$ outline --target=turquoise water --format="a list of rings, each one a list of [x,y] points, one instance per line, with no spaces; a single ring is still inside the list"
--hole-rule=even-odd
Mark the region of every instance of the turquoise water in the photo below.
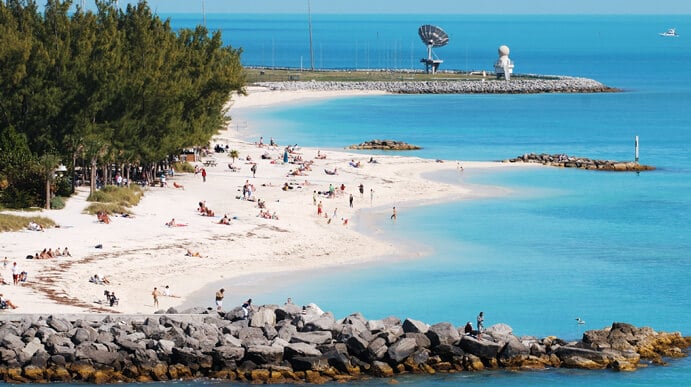
[[[369,318],[410,317],[433,323],[446,320],[460,326],[484,310],[487,326],[500,322],[510,324],[518,335],[580,337],[583,328],[575,325],[575,316],[587,321],[585,329],[600,329],[618,320],[691,335],[691,116],[691,76],[687,71],[691,58],[691,20],[686,16],[586,16],[328,16],[313,15],[317,68],[414,68],[425,50],[415,34],[419,24],[438,23],[451,34],[452,44],[437,51],[447,69],[490,69],[500,44],[510,45],[518,73],[561,74],[592,77],[626,92],[611,94],[388,96],[346,98],[252,111],[239,118],[242,136],[273,136],[280,142],[333,149],[375,138],[393,138],[421,145],[425,148],[409,155],[452,160],[500,160],[531,152],[565,153],[597,158],[632,160],[634,136],[640,135],[641,162],[659,167],[659,171],[637,174],[620,174],[554,169],[534,169],[515,171],[476,171],[429,177],[457,183],[510,188],[511,196],[420,207],[400,206],[398,221],[388,223],[388,209],[365,210],[358,220],[383,230],[384,236],[400,243],[415,239],[429,255],[415,259],[391,257],[361,267],[319,271],[306,282],[289,282],[252,296],[256,303],[280,303],[289,295],[298,303],[315,302],[340,317],[359,311]],[[279,15],[206,15],[210,28],[222,28],[226,42],[243,49],[243,63],[254,65],[308,67],[306,17]],[[652,367],[629,373],[558,370],[516,373],[490,372],[422,378],[398,378],[401,384],[418,386],[481,385],[583,385],[632,386],[685,385],[691,378],[691,360],[674,361],[671,367]],[[200,22],[198,15],[174,15],[173,26]],[[656,34],[675,26],[682,37],[666,40]],[[373,381],[364,385],[381,385],[388,381]]]

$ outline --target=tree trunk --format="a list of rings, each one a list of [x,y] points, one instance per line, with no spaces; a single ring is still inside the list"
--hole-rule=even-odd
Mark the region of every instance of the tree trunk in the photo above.
[[[46,176],[45,192],[46,196],[45,209],[50,209],[51,189],[51,184],[50,177],[48,176]]]
[[[97,169],[96,159],[92,159],[91,161],[90,178],[90,194],[94,193],[96,189],[96,167]]]

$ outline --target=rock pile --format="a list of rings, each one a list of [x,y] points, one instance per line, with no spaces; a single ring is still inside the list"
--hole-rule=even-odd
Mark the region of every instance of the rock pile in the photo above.
[[[483,332],[481,340],[446,322],[429,325],[420,321],[390,317],[379,320],[368,320],[358,313],[339,319],[313,305],[303,308],[291,304],[283,306],[267,305],[259,307],[248,320],[241,318],[243,312],[238,309],[225,314],[162,314],[146,316],[107,315],[45,316],[28,315],[12,321],[5,319],[0,326],[0,377],[9,383],[58,381],[63,382],[82,381],[90,383],[139,382],[202,378],[214,378],[255,383],[274,383],[347,381],[365,377],[391,377],[398,374],[476,371],[486,369],[542,369],[552,367],[568,367],[592,369],[636,370],[643,358],[662,365],[665,357],[684,357],[691,341],[677,333],[658,333],[649,328],[637,328],[629,324],[615,323],[609,328],[586,332],[581,341],[567,342],[557,338],[516,337],[509,326],[500,323]]]
[[[368,150],[376,149],[379,150],[416,150],[421,149],[421,147],[400,141],[390,140],[380,140],[376,139],[374,140],[368,141],[358,144],[351,145],[345,148],[347,149]]]
[[[523,94],[546,93],[594,93],[619,91],[592,79],[560,76],[561,77],[521,79],[515,78],[510,81],[498,80],[491,80],[481,81],[477,80],[437,81],[364,81],[360,82],[312,81],[260,82],[255,84],[272,90],[293,91],[344,91],[348,90],[381,91],[398,94]]]
[[[577,168],[590,170],[609,171],[632,171],[637,172],[655,170],[654,166],[643,165],[636,162],[627,162],[604,160],[597,160],[560,154],[538,154],[533,153],[524,155],[511,159],[506,160],[503,162],[511,162],[538,163],[552,166],[570,168]]]

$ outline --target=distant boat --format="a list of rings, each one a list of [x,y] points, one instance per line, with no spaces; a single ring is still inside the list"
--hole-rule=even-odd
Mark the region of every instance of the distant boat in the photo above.
[[[677,37],[679,36],[677,33],[675,28],[670,28],[665,32],[659,33],[660,36],[667,37]]]

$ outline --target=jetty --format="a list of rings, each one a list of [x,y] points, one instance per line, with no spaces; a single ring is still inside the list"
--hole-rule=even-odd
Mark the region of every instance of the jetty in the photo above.
[[[350,145],[346,147],[346,149],[363,150],[390,150],[394,151],[405,150],[417,150],[422,149],[420,146],[409,144],[405,142],[392,140],[380,140],[376,139],[356,144]]]
[[[629,172],[651,171],[657,169],[653,166],[645,165],[637,162],[627,161],[598,160],[574,156],[570,156],[563,154],[539,154],[531,153],[502,161],[509,163],[537,163],[550,166],[568,168],[575,168],[600,171]]]
[[[367,91],[381,91],[394,94],[525,94],[548,93],[592,93],[617,92],[621,90],[612,88],[592,79],[575,77],[556,76],[541,78],[537,77],[528,79],[514,78],[510,81],[490,79],[484,80],[426,80],[394,81],[292,81],[266,82],[255,82],[254,85],[277,91],[348,91],[352,90]]]
[[[603,329],[586,331],[580,340],[567,341],[553,336],[539,338],[530,336],[516,337],[507,324],[494,324],[479,334],[445,321],[431,325],[421,321],[391,317],[370,321],[357,312],[339,320],[313,303],[303,307],[292,304],[259,306],[246,319],[240,307],[224,313],[201,308],[178,312],[172,308],[162,313],[150,315],[100,314],[44,315],[0,314],[0,377],[8,383],[82,382],[91,383],[142,382],[210,378],[256,384],[345,382],[373,378],[394,378],[398,375],[452,373],[502,369],[518,371],[541,370],[560,367],[599,370],[633,371],[651,364],[664,365],[669,359],[687,356],[691,337],[683,337],[680,332],[668,333],[617,322]]]

